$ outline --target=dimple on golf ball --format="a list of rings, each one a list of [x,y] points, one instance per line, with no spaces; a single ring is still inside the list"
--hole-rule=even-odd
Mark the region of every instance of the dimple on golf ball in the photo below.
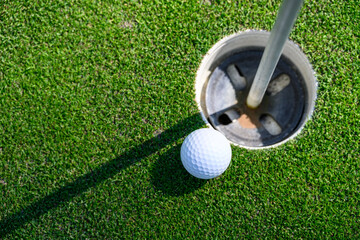
[[[228,167],[230,163],[231,159],[231,147],[229,141],[219,132],[213,129],[206,128],[196,130],[186,137],[181,147],[181,160],[183,165],[188,172],[192,175],[198,178],[203,179],[209,179],[214,178],[221,175]]]

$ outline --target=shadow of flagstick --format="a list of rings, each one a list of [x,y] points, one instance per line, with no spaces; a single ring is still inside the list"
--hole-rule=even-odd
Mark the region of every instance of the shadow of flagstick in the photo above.
[[[159,135],[136,146],[135,146],[120,156],[100,166],[94,170],[80,177],[41,199],[23,208],[17,212],[6,217],[0,221],[0,237],[3,237],[21,227],[25,224],[40,217],[52,209],[56,208],[60,205],[70,201],[75,197],[81,194],[91,188],[95,187],[107,179],[111,178],[122,170],[158,151],[168,145],[189,134],[204,125],[199,115],[195,115],[182,120],[177,124],[168,129]]]

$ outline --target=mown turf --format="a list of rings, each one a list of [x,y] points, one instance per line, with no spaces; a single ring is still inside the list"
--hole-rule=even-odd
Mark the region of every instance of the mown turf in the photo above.
[[[317,105],[312,119],[297,139],[275,149],[258,151],[251,151],[234,147],[231,166],[222,177],[208,181],[198,180],[188,175],[181,165],[179,151],[183,138],[192,131],[204,126],[194,100],[194,84],[196,71],[203,56],[213,44],[228,34],[249,29],[271,30],[281,1],[21,1],[2,0],[0,4],[0,134],[0,238],[8,239],[21,238],[29,239],[80,238],[104,239],[125,238],[201,239],[214,238],[343,238],[354,239],[360,237],[360,165],[359,142],[360,48],[359,33],[360,9],[358,0],[342,1],[306,1],[290,37],[303,49],[314,67],[319,84]]]

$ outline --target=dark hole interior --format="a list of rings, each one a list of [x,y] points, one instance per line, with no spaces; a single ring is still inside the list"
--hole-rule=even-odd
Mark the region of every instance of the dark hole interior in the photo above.
[[[227,114],[223,113],[224,114],[221,114],[218,118],[219,123],[223,125],[227,125],[231,123],[232,122],[230,118],[229,118]]]

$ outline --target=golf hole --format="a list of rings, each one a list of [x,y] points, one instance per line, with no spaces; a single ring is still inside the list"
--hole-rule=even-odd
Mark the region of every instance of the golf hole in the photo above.
[[[296,137],[301,131],[311,116],[315,105],[317,85],[314,73],[308,60],[297,45],[288,40],[285,44],[282,54],[262,102],[257,109],[249,109],[246,105],[246,99],[264,50],[269,38],[270,33],[263,31],[247,31],[228,36],[216,43],[204,57],[197,72],[195,87],[196,100],[201,114],[208,126],[221,132],[229,141],[238,146],[250,149],[258,149],[276,147]]]

